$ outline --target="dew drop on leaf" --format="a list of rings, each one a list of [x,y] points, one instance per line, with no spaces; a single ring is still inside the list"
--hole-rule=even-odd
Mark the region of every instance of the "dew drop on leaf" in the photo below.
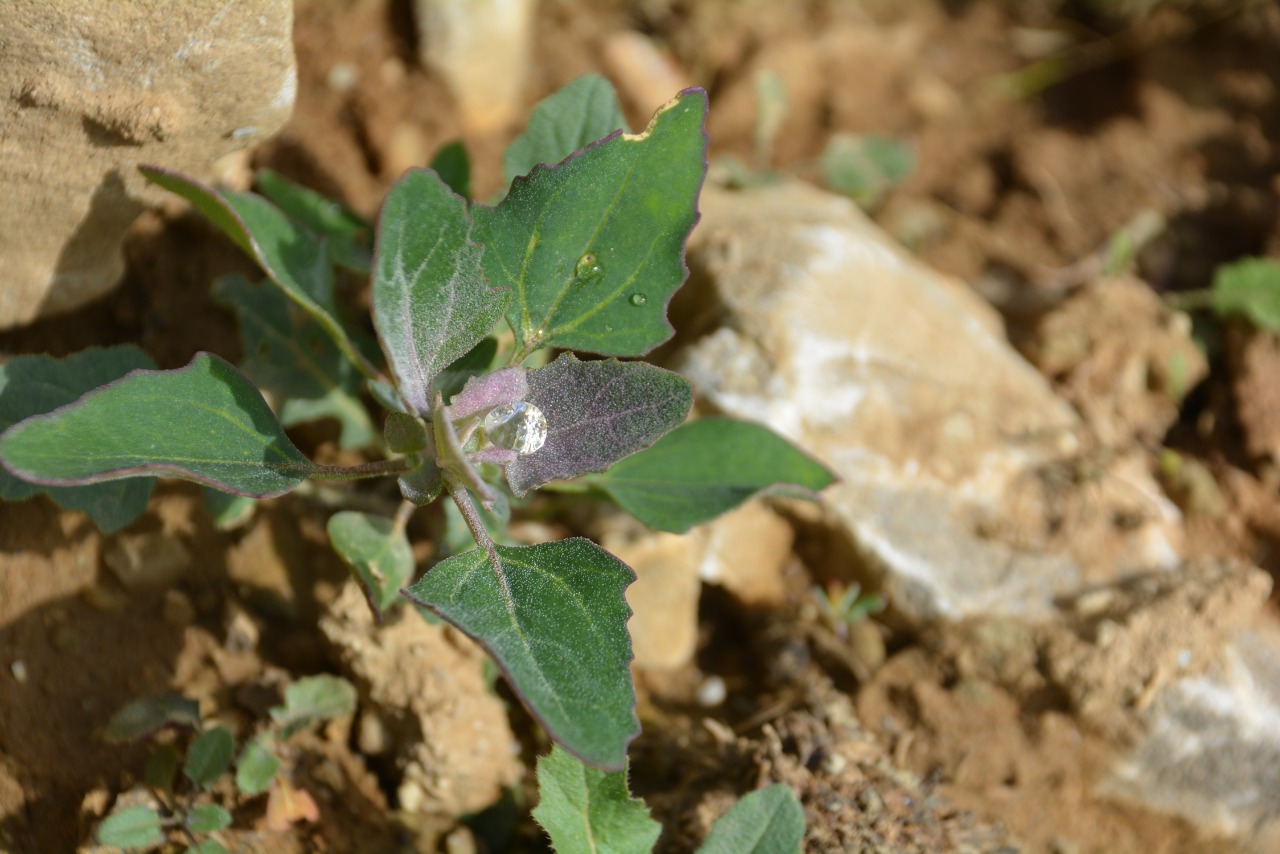
[[[600,263],[598,257],[593,253],[588,252],[581,256],[575,265],[574,276],[579,283],[585,285],[597,282],[604,277],[604,268]]]
[[[541,449],[547,438],[548,426],[545,416],[537,406],[523,401],[512,404],[503,404],[490,410],[484,419],[484,431],[489,440],[496,446],[515,451],[520,455],[529,455]]]
[[[635,306],[644,306],[647,302],[647,296],[641,293],[635,293],[630,296],[630,303]]]

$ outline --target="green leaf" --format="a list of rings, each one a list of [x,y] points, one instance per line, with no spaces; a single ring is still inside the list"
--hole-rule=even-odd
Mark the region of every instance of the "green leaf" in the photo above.
[[[532,812],[534,818],[550,837],[552,845],[557,852],[591,852],[595,854],[649,854],[660,835],[661,825],[652,819],[643,801],[630,796],[627,786],[627,771],[604,772],[587,766],[556,745],[550,755],[538,759],[537,774],[540,791],[540,802]]]
[[[217,831],[230,826],[232,818],[229,812],[221,806],[210,804],[200,804],[192,807],[186,812],[186,826],[191,832],[203,834]]]
[[[153,808],[145,806],[134,806],[115,811],[102,822],[98,829],[97,837],[100,844],[122,848],[141,847],[154,847],[160,845],[164,840],[161,830],[161,818]]]
[[[230,732],[224,727],[218,726],[201,733],[189,746],[183,769],[184,774],[195,786],[208,787],[230,767],[234,752],[234,741]]]
[[[916,164],[915,154],[910,145],[904,141],[884,136],[837,133],[830,138],[821,156],[821,167],[825,183],[833,189],[848,195],[862,208],[875,208],[888,191],[902,182],[914,171]]]
[[[451,191],[464,199],[471,198],[471,173],[469,156],[464,144],[459,140],[455,140],[442,147],[436,154],[429,165]]]
[[[680,426],[648,448],[618,463],[601,475],[590,477],[590,483],[603,489],[609,497],[645,524],[660,530],[680,533],[729,511],[763,491],[811,497],[836,480],[826,468],[765,427],[742,421],[719,417],[703,418]]]
[[[286,738],[315,720],[341,717],[354,714],[356,706],[356,689],[348,680],[328,674],[320,674],[295,681],[285,688],[285,705],[271,709],[271,716],[280,727],[281,737]]]
[[[273,170],[262,168],[257,172],[257,184],[262,193],[287,215],[317,234],[326,238],[329,257],[336,264],[363,275],[369,274],[371,261],[372,230],[368,224],[349,208],[315,191],[291,181]]]
[[[235,311],[239,322],[243,356],[239,367],[247,377],[262,389],[284,400],[279,416],[284,427],[328,417],[336,419],[341,426],[340,446],[345,449],[364,448],[376,441],[377,433],[359,396],[362,377],[318,324],[302,313],[275,287],[254,285],[241,275],[228,275],[215,280],[213,291],[216,300]]]
[[[219,192],[189,177],[157,167],[143,165],[138,168],[148,180],[185,198],[255,260],[272,281],[277,285],[321,326],[352,363],[362,366],[362,373],[376,374],[340,324],[334,296],[334,277],[323,240],[296,224],[265,199],[249,193]]]
[[[1280,333],[1280,262],[1269,258],[1246,258],[1233,263],[1219,266],[1215,272],[1212,295],[1214,309],[1221,316],[1240,314],[1247,318],[1255,327],[1275,333]]]
[[[400,588],[406,584],[412,575],[414,563],[409,541],[403,529],[397,529],[393,520],[385,517],[351,511],[342,511],[330,517],[327,528],[331,543],[338,554],[350,568],[364,590],[375,612],[381,614],[397,601]]]
[[[132,344],[109,348],[90,348],[60,360],[44,355],[16,356],[0,366],[0,432],[31,416],[47,413],[72,402],[87,392],[113,381],[136,369],[154,369],[155,365],[150,356]],[[23,500],[43,492],[65,509],[85,512],[104,533],[115,533],[144,512],[154,486],[154,479],[144,478],[85,486],[51,487],[26,482],[0,467],[0,498],[11,501]]]
[[[470,378],[486,371],[492,366],[497,350],[497,340],[492,337],[487,337],[465,354],[442,371],[436,378],[435,388],[447,403],[462,389]]]
[[[233,530],[247,523],[252,516],[257,505],[256,499],[227,493],[207,487],[202,487],[203,506],[219,532]]]
[[[412,169],[392,188],[382,208],[374,263],[373,288],[374,323],[397,380],[400,395],[417,414],[429,413],[433,399],[432,382],[436,375],[480,343],[503,315],[510,291],[489,288],[481,269],[482,246],[472,240],[472,225],[464,200],[453,194],[433,172]]]
[[[201,482],[226,491],[257,497],[272,497],[289,491],[305,479],[312,465],[290,442],[259,393],[231,364],[216,356],[201,352],[185,368],[169,371],[136,371],[53,412],[29,418],[0,433],[0,458],[18,477],[46,484],[82,484],[142,475],[170,476]]]
[[[235,782],[240,792],[247,796],[255,796],[268,790],[281,764],[274,752],[274,739],[266,732],[245,743],[237,762]]]
[[[683,262],[684,244],[697,219],[696,203],[706,168],[706,92],[691,88],[659,110],[644,134],[618,135],[584,149],[553,167],[536,167],[527,177],[515,180],[507,197],[495,208],[473,206],[477,237],[486,244],[484,269],[496,285],[510,285],[515,291],[507,316],[524,353],[547,345],[611,355],[642,355],[669,338],[673,331],[666,318],[667,303],[688,274]]]
[[[627,746],[639,731],[629,665],[632,655],[626,623],[630,613],[623,590],[635,579],[634,573],[618,559],[586,539],[578,538],[523,547],[496,546],[497,567],[484,550],[475,549],[440,562],[407,591],[411,598],[428,607],[486,647],[525,704],[554,740],[590,765],[607,770],[622,770]]]
[[[615,360],[583,361],[566,352],[546,367],[526,372],[529,391],[526,400],[539,408],[548,422],[547,437],[543,447],[506,465],[507,479],[517,497],[549,481],[601,470],[647,446],[682,422],[692,405],[693,389],[681,375],[641,362],[622,363]]]
[[[199,706],[197,702],[175,693],[164,693],[133,701],[118,711],[107,725],[103,734],[106,741],[116,743],[133,741],[151,734],[167,726],[198,727],[200,722]]]
[[[165,744],[159,746],[149,754],[145,765],[143,778],[147,786],[158,791],[167,792],[172,792],[175,779],[179,768],[182,762],[182,758],[175,746],[171,744]]]
[[[775,784],[746,795],[716,822],[703,845],[698,850],[698,854],[797,854],[801,849],[805,826],[804,811],[789,787],[783,784]]]
[[[626,132],[628,128],[611,83],[600,74],[586,74],[572,81],[534,107],[527,128],[508,145],[503,157],[504,182],[509,186],[514,178],[528,174],[535,166],[556,164],[578,150],[619,130]]]
[[[184,854],[228,854],[227,849],[215,840],[210,839],[208,840],[203,840],[193,847],[187,848]]]

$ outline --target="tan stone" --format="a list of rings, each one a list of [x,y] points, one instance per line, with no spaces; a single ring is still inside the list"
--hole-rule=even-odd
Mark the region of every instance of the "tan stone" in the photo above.
[[[375,713],[386,730],[376,735],[382,747],[395,754],[401,808],[408,812],[429,812],[453,815],[476,812],[492,805],[522,774],[503,701],[490,690],[485,674],[487,656],[475,644],[450,626],[429,624],[410,609],[380,626],[375,625],[369,606],[357,585],[350,581],[319,625],[337,649],[344,666],[361,687],[364,715]]]
[[[119,245],[127,228],[144,206],[165,197],[161,191],[147,188],[135,165],[151,163],[198,175],[207,173],[217,158],[267,137],[287,120],[295,100],[296,76],[292,46],[292,6],[290,0],[188,0],[179,4],[152,0],[19,0],[0,4],[0,193],[0,257],[5,258],[5,287],[0,290],[0,329],[73,309],[113,289],[124,268]]]
[[[627,589],[626,598],[634,613],[628,625],[632,640],[635,666],[642,669],[660,670],[677,668],[691,661],[696,650],[697,636],[697,617],[700,583],[698,572],[700,550],[694,536],[654,532],[630,538],[618,531],[601,537],[601,545],[633,569],[638,579]]]
[[[421,60],[444,77],[453,93],[464,126],[470,135],[484,135],[500,131],[512,123],[522,111],[524,87],[528,79],[535,0],[415,0]]]
[[[723,587],[744,604],[753,607],[777,607],[785,602],[787,591],[783,570],[791,555],[794,533],[791,525],[761,501],[752,501],[693,531],[701,545],[700,576],[703,581]]]

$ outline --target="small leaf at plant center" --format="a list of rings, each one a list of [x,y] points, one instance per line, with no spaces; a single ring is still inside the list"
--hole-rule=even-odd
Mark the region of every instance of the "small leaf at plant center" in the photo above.
[[[199,834],[211,833],[230,826],[232,819],[230,813],[222,807],[214,804],[198,804],[189,809],[186,816],[186,826],[191,832]]]
[[[630,672],[631,646],[625,623],[631,614],[623,593],[636,576],[618,559],[586,539],[578,538],[530,546],[495,546],[500,565],[494,567],[484,549],[474,549],[441,562],[405,592],[481,643],[491,654],[525,704],[558,743],[590,765],[607,770],[623,769],[627,745],[639,731]]]
[[[281,738],[286,738],[314,720],[341,717],[355,713],[356,693],[354,686],[345,679],[327,674],[321,674],[296,680],[285,689],[285,706],[271,709],[272,719],[279,725]]]
[[[280,766],[280,761],[274,754],[274,740],[269,734],[263,733],[245,743],[236,763],[235,784],[243,795],[254,796],[268,790]]]

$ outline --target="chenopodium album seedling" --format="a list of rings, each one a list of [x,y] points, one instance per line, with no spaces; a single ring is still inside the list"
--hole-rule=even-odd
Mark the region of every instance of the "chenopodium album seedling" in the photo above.
[[[466,162],[452,146],[435,161],[439,170],[412,169],[392,188],[381,209],[371,253],[368,226],[352,213],[269,172],[260,177],[261,195],[216,190],[161,168],[142,167],[148,179],[187,198],[258,262],[268,278],[263,286],[235,277],[218,282],[216,296],[239,314],[245,355],[239,370],[217,355],[200,352],[182,369],[160,370],[135,346],[91,351],[60,361],[37,355],[15,358],[0,369],[0,495],[13,500],[43,490],[62,505],[87,511],[104,530],[117,530],[144,509],[154,477],[181,477],[236,496],[278,497],[308,480],[396,476],[406,504],[394,518],[343,510],[329,521],[330,538],[380,610],[403,594],[480,642],[552,739],[590,767],[622,770],[628,744],[638,732],[624,591],[635,575],[620,560],[583,537],[518,547],[496,541],[483,516],[503,519],[509,499],[573,478],[657,529],[683,532],[766,490],[811,496],[833,480],[828,470],[762,426],[723,418],[687,419],[693,396],[690,383],[675,373],[635,360],[672,336],[666,305],[686,277],[684,245],[698,218],[697,200],[706,169],[706,93],[687,89],[658,111],[643,133],[628,134],[612,90],[603,78],[586,76],[542,103],[504,157],[510,191],[494,207],[468,201]],[[478,545],[441,561],[411,585],[413,564],[404,530],[408,511],[444,495],[454,502]],[[323,416],[339,420],[342,445],[368,448],[382,457],[352,468],[312,463],[290,440],[283,427]],[[381,351],[347,323],[336,296],[335,266],[371,276],[373,321]],[[364,393],[389,409],[381,440],[373,432]],[[259,388],[280,402],[273,412]],[[579,359],[571,350],[605,358]]]
[[[294,789],[282,769],[282,745],[297,732],[316,721],[350,716],[356,708],[356,690],[349,682],[327,674],[293,681],[284,691],[284,703],[271,709],[271,723],[243,742],[237,756],[234,735],[224,726],[201,727],[198,702],[171,692],[138,700],[122,708],[105,727],[104,736],[110,742],[133,742],[172,730],[196,731],[180,751],[181,739],[159,742],[149,755],[142,780],[147,792],[137,803],[118,803],[97,829],[100,844],[149,850],[163,847],[177,837],[195,854],[225,854],[226,848],[210,835],[230,827],[233,817],[213,790],[235,764],[231,782],[239,796],[251,797],[267,793],[266,825],[286,825],[301,816],[316,820],[316,803],[305,790]]]

